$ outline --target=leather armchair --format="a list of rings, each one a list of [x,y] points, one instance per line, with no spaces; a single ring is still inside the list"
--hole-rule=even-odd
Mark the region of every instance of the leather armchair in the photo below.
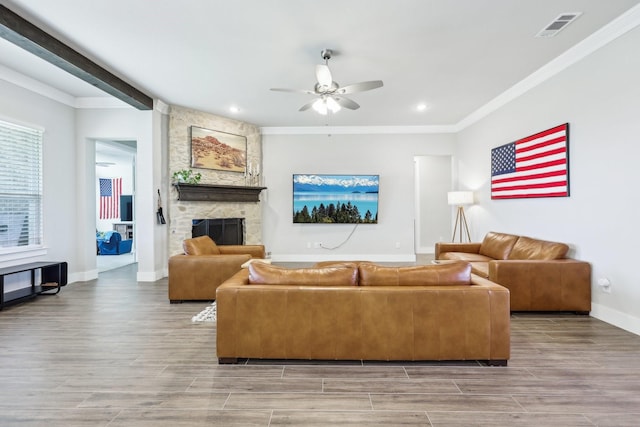
[[[201,236],[196,238],[186,239],[183,243],[184,254],[175,255],[169,258],[168,296],[171,303],[176,303],[188,300],[203,300],[210,301],[215,300],[217,287],[241,269],[241,265],[252,258],[265,258],[265,245],[218,245],[208,236]]]

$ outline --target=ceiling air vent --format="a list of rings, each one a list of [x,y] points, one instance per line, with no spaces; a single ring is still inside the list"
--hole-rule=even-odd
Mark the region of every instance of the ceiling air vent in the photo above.
[[[576,19],[583,13],[579,12],[576,12],[574,13],[564,13],[560,15],[538,33],[535,37],[552,37],[554,36],[563,29]]]

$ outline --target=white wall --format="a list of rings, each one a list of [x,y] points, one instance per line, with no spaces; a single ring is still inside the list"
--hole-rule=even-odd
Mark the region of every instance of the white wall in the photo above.
[[[95,250],[95,220],[96,216],[95,195],[95,145],[93,141],[97,139],[116,140],[137,140],[136,196],[135,200],[136,222],[136,245],[138,265],[137,280],[142,281],[154,281],[166,275],[166,248],[157,247],[156,241],[167,232],[165,226],[156,224],[157,189],[161,188],[160,162],[154,162],[163,148],[159,133],[154,131],[154,122],[161,122],[161,116],[155,111],[139,111],[132,108],[123,109],[94,109],[76,110],[76,138],[78,154],[77,206],[78,210],[78,218],[77,229],[85,231],[76,239],[80,268],[85,274],[87,279],[97,277]]]
[[[518,98],[499,110],[458,134],[459,177],[462,187],[474,189],[478,204],[472,208],[472,218],[475,240],[481,239],[486,231],[495,230],[570,243],[572,256],[590,262],[593,268],[592,285],[593,316],[640,334],[640,289],[638,285],[636,213],[640,210],[640,199],[634,190],[640,180],[638,136],[640,132],[640,57],[637,53],[640,42],[640,28],[636,28]],[[565,122],[570,123],[570,198],[490,200],[490,149]],[[610,278],[613,293],[605,294],[596,286],[597,278]]]
[[[75,251],[75,241],[78,235],[76,223],[77,217],[75,206],[76,194],[74,190],[76,178],[73,166],[76,160],[74,140],[74,109],[4,81],[0,79],[0,118],[6,120],[44,128],[43,155],[43,208],[44,212],[43,225],[45,251],[21,254],[22,258],[17,260],[15,255],[0,255],[0,267],[41,260],[56,261],[67,261],[69,265],[69,280],[74,281],[78,270],[77,255]]]
[[[43,166],[44,198],[44,240],[45,250],[31,253],[4,255],[0,254],[0,267],[41,260],[67,261],[69,265],[69,282],[89,280],[97,277],[95,250],[96,201],[95,139],[134,140],[138,141],[138,166],[136,180],[136,213],[138,221],[136,225],[138,269],[138,281],[154,281],[166,275],[167,255],[166,242],[167,226],[158,226],[155,221],[157,189],[161,188],[166,193],[166,185],[160,185],[167,176],[161,170],[162,149],[166,150],[166,139],[162,141],[162,131],[153,129],[162,127],[163,117],[158,111],[140,111],[130,108],[79,110],[0,79],[0,117],[10,121],[15,121],[44,128]]]
[[[267,251],[271,251],[273,260],[311,262],[336,259],[365,259],[375,261],[415,261],[414,240],[414,157],[418,155],[445,155],[453,153],[455,137],[451,134],[407,135],[403,134],[367,135],[269,135],[263,135],[263,152],[264,184],[268,189],[262,192],[263,210],[263,236]],[[292,177],[293,173],[344,174],[380,174],[379,213],[379,224],[359,224],[349,241],[337,250],[314,248],[314,243],[319,242],[330,248],[343,243],[354,229],[354,225],[342,224],[292,224]]]

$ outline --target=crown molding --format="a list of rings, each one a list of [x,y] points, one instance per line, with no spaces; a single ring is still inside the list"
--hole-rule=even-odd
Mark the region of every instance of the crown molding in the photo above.
[[[79,97],[75,99],[75,108],[82,109],[92,109],[115,108],[135,108],[119,99],[112,97]]]
[[[75,97],[65,92],[59,90],[30,77],[26,76],[0,64],[0,79],[19,87],[73,108],[80,109],[119,108],[133,108],[132,106],[114,97],[109,96],[101,97]]]
[[[37,80],[15,71],[5,66],[0,65],[0,79],[19,87],[73,108],[80,109],[122,108],[128,109],[133,107],[126,103],[112,96],[98,97],[76,97],[52,87]]]
[[[261,128],[263,135],[302,135],[325,134],[421,134],[456,133],[461,131],[485,117],[569,67],[640,25],[640,5],[637,5],[626,12],[546,64],[533,73],[467,116],[456,124],[433,126],[385,126],[333,127],[265,127]]]
[[[0,4],[0,36],[10,42],[41,58],[113,96],[140,110],[149,110],[153,108],[153,99],[138,89],[118,77],[72,48],[4,6]]]
[[[460,131],[473,124],[544,82],[623,35],[640,25],[640,5],[637,5],[626,12],[543,66],[533,73],[487,103],[456,124],[455,128]]]
[[[454,126],[446,125],[434,125],[432,126],[336,126],[314,127],[262,127],[260,132],[264,135],[325,135],[329,134],[336,135],[343,134],[341,135],[356,134],[360,135],[367,134],[432,134],[453,133],[457,132]]]
[[[331,134],[335,135],[364,134],[430,134],[457,133],[485,117],[594,52],[640,25],[640,5],[637,5],[540,68],[455,124],[426,126],[353,126],[297,127],[263,127],[259,129],[263,135],[322,135]],[[82,97],[76,98],[66,93],[17,72],[0,64],[0,79],[74,108],[130,108],[128,104],[110,96],[86,98]],[[155,109],[167,115],[171,106],[159,100],[155,100]]]
[[[72,96],[32,78],[26,76],[14,70],[0,64],[0,79],[20,87],[53,100],[71,107],[76,107],[76,99]]]
[[[154,102],[154,109],[162,114],[167,115],[169,114],[171,110],[171,106],[163,101],[159,99],[155,99]]]

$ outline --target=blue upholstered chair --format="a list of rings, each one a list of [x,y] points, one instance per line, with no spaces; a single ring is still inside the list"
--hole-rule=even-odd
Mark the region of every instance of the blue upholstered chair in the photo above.
[[[107,231],[104,235],[104,239],[98,239],[98,251],[100,255],[117,255],[131,252],[132,244],[132,240],[126,240],[122,241],[122,237],[118,232],[114,231]]]

